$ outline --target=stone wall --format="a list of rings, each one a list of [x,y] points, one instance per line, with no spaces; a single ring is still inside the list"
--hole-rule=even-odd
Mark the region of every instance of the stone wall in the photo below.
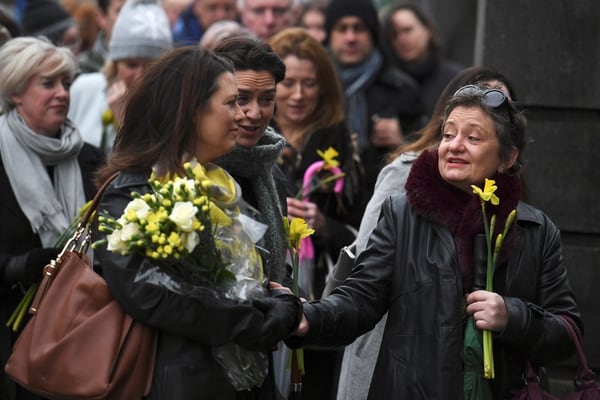
[[[596,0],[513,0],[493,1],[481,0],[479,4],[475,44],[475,64],[493,66],[507,75],[516,88],[518,100],[525,106],[529,123],[528,130],[533,139],[527,151],[526,175],[531,194],[531,203],[546,212],[561,229],[565,250],[565,259],[571,283],[580,304],[585,326],[584,347],[591,366],[596,369],[600,367],[600,3]],[[573,359],[563,365],[572,366],[577,362]]]

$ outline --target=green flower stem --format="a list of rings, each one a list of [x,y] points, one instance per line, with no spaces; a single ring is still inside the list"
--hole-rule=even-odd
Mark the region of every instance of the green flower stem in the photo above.
[[[292,353],[290,358],[292,375],[291,377],[292,383],[301,383],[301,376],[305,374],[304,364],[303,349],[301,348],[299,349],[291,350]],[[299,252],[295,249],[290,250],[291,254],[293,271],[293,286],[292,291],[295,296],[299,296],[299,283],[298,285],[299,277]]]
[[[495,223],[495,216],[493,216],[490,224],[488,224],[485,208],[485,203],[482,199],[481,203],[487,248],[487,259],[486,282],[486,291],[493,291],[493,285],[494,260],[492,256],[492,235]],[[492,340],[491,332],[488,330],[483,330],[483,347],[484,369],[484,378],[489,379],[495,378],[494,364]]]
[[[27,291],[11,315],[6,325],[6,326],[11,328],[14,332],[18,331],[20,325],[29,306],[32,301],[35,294],[37,290],[38,284],[32,284]]]

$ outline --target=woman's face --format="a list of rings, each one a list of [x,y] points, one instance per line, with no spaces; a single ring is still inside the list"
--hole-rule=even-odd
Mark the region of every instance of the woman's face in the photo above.
[[[451,112],[442,128],[443,137],[438,149],[439,160],[438,165],[439,171],[443,179],[454,186],[468,192],[472,192],[471,185],[481,186],[486,178],[490,179],[498,172],[503,172],[513,164],[519,152],[515,148],[509,162],[502,162],[499,155],[500,144],[497,137],[493,119],[479,107],[470,107],[458,106]]]
[[[21,94],[12,96],[17,111],[23,118],[26,124],[35,132],[45,136],[53,137],[57,137],[66,118],[69,109],[70,99],[69,89],[71,84],[71,78],[66,74],[55,76],[47,76],[42,72],[33,76],[29,81],[25,89]]]
[[[127,89],[130,89],[135,81],[140,78],[143,73],[147,67],[153,60],[147,59],[138,58],[136,59],[124,59],[116,61],[116,65],[117,75],[118,79],[124,83]]]
[[[431,37],[431,33],[428,28],[424,26],[411,10],[398,10],[392,17],[390,22],[394,33],[392,41],[392,45],[397,56],[404,61],[409,62],[421,61],[425,58]]]
[[[268,71],[240,70],[235,72],[235,78],[239,92],[238,103],[241,108],[244,117],[240,123],[240,127],[237,142],[237,144],[243,147],[251,147],[256,145],[262,137],[274,113],[276,88],[275,77]]]
[[[197,137],[195,154],[197,159],[200,163],[205,164],[229,152],[234,148],[238,134],[239,123],[243,117],[242,111],[237,103],[238,93],[235,79],[232,73],[227,72],[220,75],[217,80],[218,88],[216,92],[212,95],[205,110],[199,111],[196,116],[196,133]]]
[[[278,85],[276,94],[277,116],[278,122],[291,125],[306,124],[317,108],[319,101],[320,92],[315,65],[312,61],[305,59],[301,59],[293,55],[284,58],[286,69],[285,79]]]

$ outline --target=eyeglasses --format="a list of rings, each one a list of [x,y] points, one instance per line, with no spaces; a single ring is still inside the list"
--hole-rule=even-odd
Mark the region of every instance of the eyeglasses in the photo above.
[[[475,85],[467,85],[458,89],[454,94],[454,96],[461,94],[482,94],[482,101],[486,106],[494,108],[500,107],[508,99],[504,92],[498,89],[483,89]]]

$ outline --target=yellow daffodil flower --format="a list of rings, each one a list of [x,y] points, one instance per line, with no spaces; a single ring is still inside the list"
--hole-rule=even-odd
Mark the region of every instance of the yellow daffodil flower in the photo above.
[[[309,228],[305,220],[301,218],[292,218],[290,223],[289,221],[286,228],[287,218],[284,218],[284,227],[286,231],[288,238],[288,248],[291,250],[298,250],[300,247],[300,243],[302,239],[311,235],[315,232],[313,228]]]
[[[317,154],[323,159],[325,163],[323,167],[324,169],[328,169],[333,167],[337,167],[340,165],[339,162],[335,158],[339,156],[339,153],[332,147],[330,147],[324,152],[318,149]]]
[[[494,205],[499,205],[499,198],[493,193],[497,190],[497,186],[495,184],[495,180],[487,179],[486,177],[484,188],[483,190],[475,185],[471,185],[472,189],[473,189],[473,193],[479,195],[482,201],[490,201]]]

